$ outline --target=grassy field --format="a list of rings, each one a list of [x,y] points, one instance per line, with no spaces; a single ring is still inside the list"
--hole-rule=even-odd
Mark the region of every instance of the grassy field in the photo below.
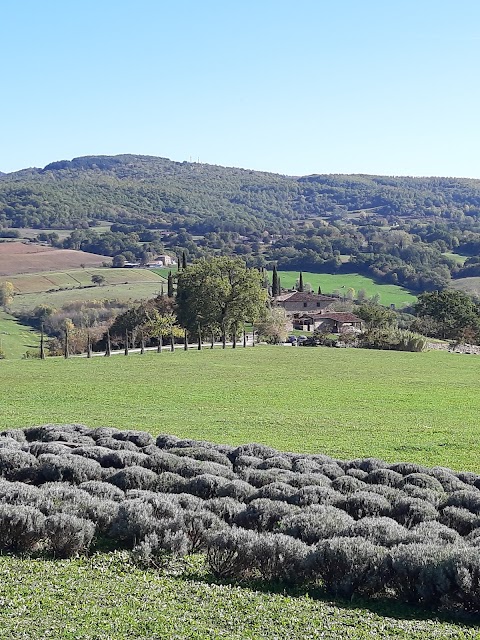
[[[1,427],[70,422],[133,428],[229,443],[260,441],[284,450],[321,451],[343,458],[370,456],[480,471],[478,450],[480,397],[477,392],[480,358],[437,352],[420,354],[317,348],[259,347],[244,349],[182,352],[93,358],[51,359],[44,361],[3,361],[0,367]],[[0,638],[87,640],[168,639],[284,640],[314,638],[368,640],[372,638],[440,638],[471,639],[480,637],[480,627],[429,618],[427,613],[386,602],[329,602],[316,593],[292,594],[211,582],[196,559],[186,567],[174,565],[156,573],[134,568],[122,553],[114,552],[77,560],[55,561],[0,557],[0,599],[2,603]]]
[[[457,279],[452,281],[450,286],[455,289],[460,290],[471,295],[480,296],[480,277],[468,277],[466,278]]]
[[[32,329],[18,323],[14,317],[0,310],[0,348],[5,354],[5,358],[20,358],[24,355],[26,351],[38,349],[39,345],[39,335]]]
[[[358,274],[320,274],[307,272],[303,272],[303,282],[311,284],[316,293],[320,285],[323,294],[328,294],[337,291],[341,294],[350,288],[354,288],[357,294],[360,289],[364,290],[369,298],[377,294],[380,296],[380,304],[387,306],[394,304],[398,309],[416,302],[416,298],[411,292],[397,285],[381,284],[376,283],[374,280]],[[278,271],[282,287],[287,288],[293,287],[299,275],[298,272],[284,271]]]
[[[118,639],[155,640],[248,640],[299,640],[319,638],[334,640],[346,638],[357,640],[403,638],[423,640],[433,638],[471,639],[478,638],[478,628],[429,619],[423,614],[408,607],[402,608],[383,603],[369,604],[367,608],[360,603],[337,604],[307,596],[265,592],[226,584],[211,584],[192,566],[181,575],[166,571],[163,575],[139,570],[128,563],[126,556],[115,553],[98,555],[89,559],[48,561],[0,557],[0,596],[2,603],[0,638],[31,640],[50,638],[57,640],[114,640]]]
[[[0,426],[19,427],[43,423],[81,422],[92,426],[105,425],[148,430],[154,434],[165,432],[187,437],[232,443],[259,441],[285,450],[320,452],[343,458],[376,456],[391,461],[405,460],[480,472],[480,458],[478,454],[480,397],[478,390],[480,358],[443,352],[415,353],[388,352],[348,349],[273,347],[157,353],[123,355],[106,358],[34,361],[4,361],[0,369]]]
[[[137,300],[154,297],[160,292],[162,284],[166,285],[165,280],[157,274],[147,269],[84,269],[17,275],[8,279],[14,285],[16,294],[10,306],[13,312],[30,309],[40,304],[49,304],[57,308],[68,302],[79,300],[106,299]],[[98,286],[92,286],[92,275],[102,275],[105,279],[105,284]]]

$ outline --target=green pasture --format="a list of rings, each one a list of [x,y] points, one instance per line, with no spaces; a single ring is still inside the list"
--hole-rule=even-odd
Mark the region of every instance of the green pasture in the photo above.
[[[170,432],[179,436],[234,444],[257,441],[285,450],[326,453],[335,457],[348,458],[375,456],[391,461],[402,460],[480,472],[479,437],[480,396],[478,389],[480,357],[443,352],[411,353],[351,349],[299,348],[286,346],[168,352],[87,358],[52,358],[45,361],[3,361],[0,367],[0,425],[5,428],[45,423],[81,422],[91,426],[103,425],[147,430],[154,434]]]
[[[4,311],[0,311],[0,350],[4,352],[6,358],[20,358],[28,351],[37,350],[39,346],[39,335],[32,329],[21,324],[12,316]]]
[[[83,269],[20,275],[10,277],[9,281],[15,286],[16,293],[10,307],[13,313],[32,309],[40,304],[48,304],[58,308],[70,302],[81,300],[86,301],[90,300],[117,299],[124,301],[131,300],[139,300],[153,297],[159,294],[163,285],[166,290],[166,281],[160,276],[148,269],[94,269],[87,268]],[[102,275],[105,279],[105,283],[101,285],[93,285],[92,280],[93,275]]]
[[[185,568],[169,567],[159,572],[143,571],[130,564],[126,554],[112,553],[74,560],[34,560],[0,557],[0,596],[2,603],[0,639],[42,640],[49,637],[58,640],[265,640],[344,639],[363,640],[393,638],[423,640],[431,638],[464,640],[478,638],[478,628],[442,620],[431,620],[423,613],[408,607],[400,607],[387,603],[333,603],[307,595],[265,591],[225,584],[211,583],[198,566],[198,559],[192,557]]]
[[[347,292],[349,288],[354,288],[356,295],[361,288],[366,292],[367,297],[371,297],[378,294],[380,304],[388,306],[394,303],[397,309],[416,303],[416,296],[404,288],[397,285],[389,284],[379,284],[370,278],[357,274],[322,274],[307,272],[303,272],[303,278],[304,284],[309,283],[311,284],[315,293],[317,292],[319,285],[323,294],[330,294],[336,291],[342,295]],[[293,288],[299,276],[299,271],[278,271],[282,288]]]
[[[477,392],[480,358],[439,352],[402,353],[345,349],[274,347],[255,347],[138,355],[25,361],[5,360],[0,362],[0,423],[2,428],[48,423],[80,422],[93,426],[108,425],[236,444],[255,440],[286,450],[323,452],[343,458],[370,456],[480,471],[479,424],[480,396]],[[479,639],[480,627],[438,618],[412,608],[385,601],[330,602],[319,593],[287,593],[283,589],[239,586],[212,581],[198,556],[185,563],[172,561],[157,571],[144,571],[131,565],[125,552],[111,552],[73,560],[45,560],[0,556],[0,638],[79,640],[179,639],[284,640],[311,638],[369,640],[373,638],[434,638]]]

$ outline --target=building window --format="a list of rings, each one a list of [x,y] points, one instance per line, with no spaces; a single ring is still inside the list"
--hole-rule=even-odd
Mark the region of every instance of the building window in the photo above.
[[[320,302],[317,302],[316,305],[318,307],[320,307]]]
[[[305,309],[307,306],[307,302],[304,302],[303,305]]]

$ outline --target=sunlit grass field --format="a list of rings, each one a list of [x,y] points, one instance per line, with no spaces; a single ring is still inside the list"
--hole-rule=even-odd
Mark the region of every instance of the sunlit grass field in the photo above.
[[[17,427],[43,423],[81,422],[92,426],[107,425],[230,443],[260,441],[284,450],[317,451],[344,458],[370,456],[480,471],[478,386],[480,358],[437,352],[415,354],[345,349],[274,347],[258,347],[122,356],[1,362],[0,367],[0,426]],[[305,594],[213,583],[199,563],[157,571],[143,571],[130,564],[125,554],[105,553],[86,559],[56,561],[0,557],[0,638],[87,640],[168,639],[260,639],[349,638],[363,640],[374,638],[480,638],[479,626],[430,618],[428,613],[386,602],[330,602],[317,593]]]
[[[39,345],[39,334],[32,329],[19,323],[16,318],[3,311],[0,311],[0,350],[4,353],[6,358],[20,358],[28,351],[34,351],[38,349]]]
[[[106,425],[147,430],[155,434],[168,432],[181,436],[227,443],[262,442],[283,450],[322,452],[341,458],[375,456],[391,461],[405,460],[480,472],[479,426],[480,398],[478,391],[480,357],[442,352],[408,353],[345,349],[277,347],[222,349],[123,355],[93,358],[49,359],[45,361],[3,361],[0,367],[0,423],[2,427],[20,427],[42,423],[80,422],[92,426]]]

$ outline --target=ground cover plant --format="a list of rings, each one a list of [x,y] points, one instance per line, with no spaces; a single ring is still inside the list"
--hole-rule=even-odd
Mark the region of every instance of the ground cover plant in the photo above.
[[[84,422],[93,427],[101,425],[145,429],[155,435],[167,430],[178,436],[234,444],[255,440],[280,449],[304,452],[323,451],[330,456],[341,458],[374,456],[392,462],[403,459],[429,466],[439,465],[480,473],[480,460],[478,454],[480,397],[478,393],[479,359],[472,356],[441,352],[413,353],[349,349],[266,347],[219,349],[156,354],[71,359],[53,358],[42,361],[2,360],[0,367],[0,427],[5,428],[45,423]]]
[[[323,454],[284,453],[262,444],[224,445],[161,434],[156,438],[144,431],[67,424],[3,430],[0,435],[0,550],[12,553],[40,553],[66,559],[103,547],[131,550],[134,561],[145,568],[162,567],[166,554],[182,557],[194,553],[204,553],[209,572],[217,578],[245,582],[256,580],[306,588],[320,588],[332,596],[345,598],[382,596],[432,609],[445,608],[480,616],[480,474],[402,462],[390,464],[376,458],[335,459]]]

